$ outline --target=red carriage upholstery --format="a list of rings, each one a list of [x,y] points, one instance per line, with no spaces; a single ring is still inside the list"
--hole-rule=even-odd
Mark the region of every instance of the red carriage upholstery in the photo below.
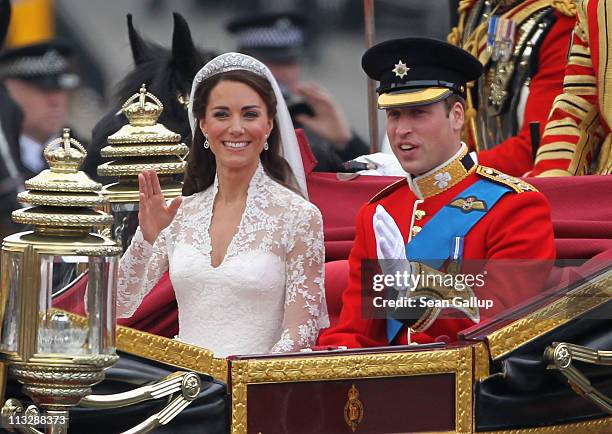
[[[342,307],[342,294],[348,283],[348,277],[349,269],[348,260],[343,259],[325,263],[325,288],[327,305],[330,322],[330,326],[337,325]]]

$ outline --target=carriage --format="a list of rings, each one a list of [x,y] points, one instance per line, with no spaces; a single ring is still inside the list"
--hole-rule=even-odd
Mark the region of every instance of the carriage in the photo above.
[[[126,326],[118,326],[116,338],[118,362],[106,371],[106,377],[80,405],[69,410],[71,432],[142,432],[155,427],[158,432],[310,433],[375,432],[609,432],[611,424],[609,395],[612,388],[610,370],[610,331],[612,267],[605,208],[593,209],[589,192],[611,195],[607,176],[535,180],[536,186],[548,196],[552,206],[559,257],[545,292],[461,333],[457,342],[361,349],[320,348],[316,351],[279,355],[237,355],[219,359],[208,350],[172,339],[177,327],[176,304],[168,276],[161,279]],[[354,231],[352,221],[361,203],[393,179],[364,177],[341,182],[335,174],[310,174],[308,178],[309,197],[324,212],[326,249],[326,291],[332,325],[340,311],[340,296],[348,275],[347,257]],[[88,277],[86,271],[55,295],[53,304],[78,321],[81,316]],[[184,400],[185,390],[165,385],[178,372],[196,372],[202,385],[194,398]],[[146,403],[136,391],[160,385],[170,392]],[[5,397],[23,397],[17,380],[9,377]],[[183,398],[184,407],[160,427],[164,415]],[[128,431],[131,427],[148,420],[138,431]],[[134,395],[127,406],[124,395],[130,392]]]
[[[358,349],[316,347],[314,351],[277,355],[234,355],[221,359],[208,350],[173,339],[177,329],[176,300],[167,274],[160,280],[131,319],[116,327],[116,363],[106,370],[105,378],[69,412],[69,432],[119,432],[226,433],[307,433],[496,432],[519,433],[606,432],[612,431],[612,355],[608,349],[612,348],[612,245],[607,205],[612,202],[612,189],[606,176],[530,180],[551,202],[558,257],[544,292],[460,333],[457,342]],[[348,272],[347,258],[354,235],[354,220],[358,207],[395,178],[363,176],[346,180],[330,173],[315,173],[304,135],[298,131],[307,178],[309,198],[323,212],[326,250],[326,292],[332,325],[337,319]],[[137,199],[131,179],[151,154],[147,149],[121,153],[120,139],[106,154],[120,159],[120,163],[104,168],[103,174],[123,176],[124,180],[104,190],[110,200],[105,209],[116,217],[110,233],[125,247],[133,230]],[[75,324],[86,320],[87,290],[91,271],[76,267],[61,290],[54,293],[50,306]],[[17,396],[21,402],[9,401],[2,410],[3,420],[29,401],[9,367],[11,361],[4,358],[0,379],[3,385],[2,402]],[[174,176],[181,169],[181,158],[172,158],[184,150],[176,143],[144,164],[161,164],[168,168],[162,185],[170,195],[181,194]],[[8,274],[3,274],[1,300],[6,303],[10,284]],[[1,309],[6,319],[13,312]],[[32,428],[19,427],[26,433]]]

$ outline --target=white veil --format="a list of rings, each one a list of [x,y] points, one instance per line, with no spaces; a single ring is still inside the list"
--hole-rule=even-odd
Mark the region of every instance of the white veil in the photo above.
[[[294,128],[286,103],[276,80],[269,69],[261,62],[254,58],[244,54],[233,52],[229,52],[216,57],[206,64],[196,75],[193,81],[189,101],[189,108],[188,112],[191,129],[193,134],[197,125],[193,113],[193,101],[196,88],[204,80],[213,75],[233,70],[247,70],[262,76],[268,80],[274,91],[277,102],[275,121],[280,133],[281,147],[281,154],[289,164],[295,176],[300,190],[304,196],[308,198],[304,168]]]

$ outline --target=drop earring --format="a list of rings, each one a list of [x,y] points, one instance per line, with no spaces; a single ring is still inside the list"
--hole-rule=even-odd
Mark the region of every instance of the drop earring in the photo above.
[[[269,145],[267,141],[265,142],[263,147],[264,151],[267,151],[269,149]]]
[[[205,141],[203,145],[203,146],[205,149],[209,149],[210,146],[208,140],[208,135],[204,133]]]

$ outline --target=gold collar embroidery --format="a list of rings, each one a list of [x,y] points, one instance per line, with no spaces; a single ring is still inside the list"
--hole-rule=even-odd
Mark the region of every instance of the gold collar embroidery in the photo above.
[[[408,183],[411,189],[419,198],[424,199],[434,196],[449,189],[464,179],[475,170],[476,164],[468,153],[467,145],[462,144],[460,150],[449,160],[437,167],[422,175],[416,177],[408,176]]]

